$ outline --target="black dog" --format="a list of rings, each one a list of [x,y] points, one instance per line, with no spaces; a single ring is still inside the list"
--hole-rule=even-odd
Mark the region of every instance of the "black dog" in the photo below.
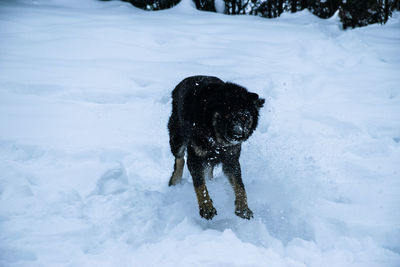
[[[174,171],[168,185],[174,185],[181,180],[184,164],[184,154],[187,149],[187,164],[192,177],[200,211],[200,215],[206,219],[212,219],[217,213],[208,194],[205,182],[206,171],[211,179],[213,168],[216,164],[222,163],[223,171],[229,179],[235,193],[235,214],[246,219],[253,217],[252,211],[248,208],[246,192],[242,180],[239,160],[241,149],[241,143],[249,138],[258,125],[259,109],[263,106],[265,101],[256,94],[248,92],[244,87],[231,83],[226,83],[216,77],[206,76],[193,76],[185,79],[176,86],[172,93],[172,113],[168,125],[172,153],[175,157]]]

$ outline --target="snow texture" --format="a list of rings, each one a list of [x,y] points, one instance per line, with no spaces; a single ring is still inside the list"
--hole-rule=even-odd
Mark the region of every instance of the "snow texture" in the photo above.
[[[374,25],[354,30],[342,31],[337,16],[323,21],[305,11],[270,20],[251,16],[231,16],[195,10],[191,2],[186,0],[169,10],[148,13],[121,1],[69,0],[2,0],[0,4],[0,266],[344,266],[400,266],[400,14],[396,12],[386,25]],[[218,214],[211,222],[200,218],[190,175],[185,167],[183,182],[175,187],[167,186],[173,166],[166,125],[171,109],[170,91],[185,77],[196,74],[213,75],[242,85],[266,98],[266,106],[262,109],[259,128],[243,147],[241,162],[250,207],[254,212],[255,218],[249,221],[234,216],[234,194],[220,168],[215,171],[215,179],[207,183]]]

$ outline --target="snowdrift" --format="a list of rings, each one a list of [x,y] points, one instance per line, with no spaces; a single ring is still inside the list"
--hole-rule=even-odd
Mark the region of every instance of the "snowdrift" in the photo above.
[[[1,1],[0,9],[0,266],[364,266],[400,266],[400,238],[400,116],[400,17],[397,13],[385,26],[373,25],[361,29],[342,31],[336,17],[323,21],[305,11],[271,20],[256,17],[232,16],[196,11],[188,0],[171,9],[157,12],[145,12],[122,2],[37,0],[33,1]],[[173,188],[166,186],[174,164],[169,149],[166,123],[171,110],[170,91],[184,77],[197,74],[214,75],[243,85],[267,99],[257,131],[243,147],[241,162],[250,207],[256,216],[251,222],[234,216],[233,193],[221,170],[214,171],[215,179],[207,183],[218,214],[211,222],[200,218],[190,176],[185,168],[183,183]]]

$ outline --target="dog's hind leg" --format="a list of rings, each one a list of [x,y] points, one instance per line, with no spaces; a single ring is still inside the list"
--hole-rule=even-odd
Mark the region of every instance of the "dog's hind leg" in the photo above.
[[[183,157],[179,158],[175,158],[174,169],[174,170],[171,177],[169,181],[169,186],[175,185],[181,181],[183,172],[184,164],[185,162]]]
[[[175,185],[181,181],[183,172],[184,164],[185,164],[184,157],[186,146],[184,138],[181,135],[180,130],[177,124],[178,124],[176,117],[175,118],[174,114],[170,117],[168,125],[170,137],[170,146],[172,154],[175,156],[174,170],[169,181],[169,186]]]
[[[169,186],[175,185],[181,181],[185,162],[184,157],[184,153],[186,146],[182,145],[180,147],[176,147],[173,143],[173,141],[171,141],[171,148],[172,152],[175,157],[174,169],[170,179],[169,182]]]

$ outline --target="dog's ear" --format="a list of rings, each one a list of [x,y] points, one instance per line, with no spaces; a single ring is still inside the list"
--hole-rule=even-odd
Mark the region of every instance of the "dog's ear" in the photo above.
[[[265,100],[264,98],[258,98],[255,102],[256,107],[258,110],[262,108],[264,106]]]
[[[250,93],[250,98],[253,103],[255,106],[257,110],[259,110],[264,106],[265,100],[264,98],[259,98],[258,94],[254,93]]]

